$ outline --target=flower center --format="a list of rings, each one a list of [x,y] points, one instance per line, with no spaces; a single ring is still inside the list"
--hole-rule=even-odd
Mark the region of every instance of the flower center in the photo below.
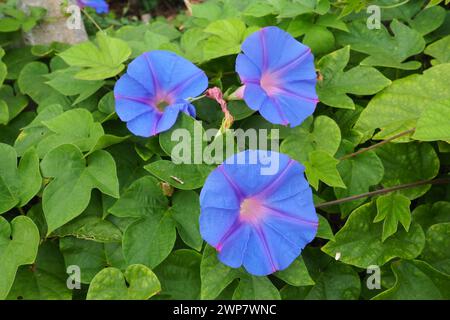
[[[278,93],[280,90],[280,82],[278,78],[273,74],[269,73],[264,73],[266,74],[263,74],[260,80],[260,84],[263,89],[266,93],[267,95],[271,96]]]
[[[166,107],[175,103],[175,99],[174,98],[170,93],[162,92],[158,92],[154,100],[155,102],[156,107],[160,112],[164,112],[164,111]]]
[[[160,111],[164,111],[166,107],[170,105],[171,104],[167,101],[165,100],[161,100],[157,103],[157,107]]]
[[[260,221],[264,216],[265,214],[265,210],[262,201],[258,199],[252,198],[248,198],[243,200],[240,206],[240,219],[245,222],[256,223]]]

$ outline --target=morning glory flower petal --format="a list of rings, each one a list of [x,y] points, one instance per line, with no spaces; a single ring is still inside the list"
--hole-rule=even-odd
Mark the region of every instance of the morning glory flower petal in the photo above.
[[[243,267],[252,275],[267,275],[286,268],[300,255],[303,248],[315,238],[318,225],[318,217],[315,210],[311,188],[304,176],[304,167],[287,156],[273,151],[247,150],[232,156],[212,172],[206,180],[200,196],[201,213],[200,218],[200,231],[204,240],[218,251],[218,257],[221,262],[233,268]],[[263,171],[270,167],[271,171]]]
[[[316,101],[311,101],[305,100],[300,98],[302,102],[302,108],[292,108],[292,105],[299,103],[299,98],[293,96],[287,95],[279,96],[271,100],[275,105],[275,109],[277,113],[274,117],[279,119],[282,121],[276,123],[282,124],[287,118],[292,128],[299,125],[314,112],[316,105]],[[265,110],[261,110],[260,113],[263,114],[267,111]],[[268,103],[267,105],[263,107],[269,107]]]
[[[276,27],[266,27],[250,35],[244,42],[242,46],[243,53],[239,54],[236,61],[236,70],[244,86],[244,99],[251,109],[259,111],[264,118],[273,123],[294,126],[301,124],[305,119],[313,113],[318,101],[315,87],[317,80],[314,64],[314,58],[309,48],[293,38],[290,34]]]
[[[281,124],[285,125],[288,124],[287,116],[285,112],[280,104],[278,100],[267,98],[261,106],[259,110],[260,114],[266,119],[275,124]]]
[[[149,106],[150,101],[148,97],[148,93],[144,87],[138,82],[129,76],[130,75],[125,74],[118,80],[115,86],[115,91],[114,89],[116,104],[116,112],[120,119],[127,122],[149,111]]]
[[[261,71],[257,65],[254,64],[250,58],[243,54],[239,54],[237,57],[236,62],[236,69],[239,70],[239,74],[243,82],[257,82],[260,77],[261,77]]]
[[[109,7],[108,3],[104,0],[77,0],[77,3],[80,8],[89,7],[95,9],[98,14],[107,13],[109,12]]]
[[[215,208],[234,210],[239,210],[241,200],[235,192],[228,192],[232,186],[229,183],[229,182],[223,174],[221,170],[217,170],[212,171],[205,182],[204,186],[200,194],[200,201],[205,209],[210,207]]]
[[[240,225],[226,240],[223,245],[219,253],[219,259],[225,264],[231,267],[237,268],[241,266],[244,260],[244,256],[252,229],[249,225]]]
[[[148,137],[154,135],[159,118],[155,112],[151,111],[148,111],[127,122],[127,128],[134,134],[138,136],[144,137]]]
[[[180,112],[183,112],[190,116],[195,117],[196,113],[195,112],[195,107],[188,103],[181,103],[179,104],[174,104],[167,107],[158,122],[156,130],[157,132],[161,132],[169,130],[175,123]]]
[[[259,193],[277,186],[279,182],[279,176],[274,174],[261,175],[261,169],[262,163],[268,162],[272,158],[276,160],[273,164],[277,172],[284,172],[291,163],[289,157],[283,154],[278,154],[275,158],[270,151],[260,151],[258,152],[252,151],[247,153],[243,152],[238,154],[230,159],[227,159],[223,165],[219,166],[218,170],[222,172],[230,184],[234,185],[235,190],[242,198],[252,194]]]
[[[208,84],[208,80],[204,72],[189,61],[172,52],[156,50],[148,53],[144,53],[144,57],[147,63],[146,67],[152,76],[153,83],[155,87],[171,95],[180,99],[185,99],[199,95],[205,90]],[[143,62],[138,65],[141,67],[145,65]],[[148,81],[148,77],[143,80]]]
[[[267,239],[262,235],[262,231],[258,230],[252,230],[247,246],[243,265],[246,270],[250,273],[257,276],[261,276],[268,275],[275,272],[277,270],[273,265],[272,257],[272,253],[268,251],[267,244]]]
[[[202,210],[203,213],[200,217],[200,231],[204,240],[210,244],[215,247],[219,247],[221,241],[227,233],[233,226],[239,214],[239,209],[231,209],[208,207],[203,207]]]
[[[157,80],[154,80],[155,75],[153,74],[153,70],[148,59],[148,54],[142,54],[133,60],[128,66],[126,75],[127,75],[138,83],[145,89],[148,95],[156,95],[156,89],[155,84]]]
[[[264,90],[258,85],[250,83],[245,84],[244,95],[244,99],[249,107],[253,110],[260,110],[262,105],[266,103],[269,99],[269,98]],[[270,100],[269,103],[271,103]]]
[[[263,244],[263,248],[264,252],[267,257],[268,265],[270,269],[266,269],[263,273],[256,274],[261,276],[281,270],[290,265],[298,256],[301,250],[295,242],[291,242],[284,234],[284,230],[276,230],[267,222],[261,226],[258,236]],[[252,268],[252,265],[246,265],[246,261],[244,261],[244,267]]]
[[[171,52],[165,51],[151,51],[143,54],[130,63],[126,72],[117,82],[114,89],[116,104],[116,112],[121,120],[127,122],[127,126],[132,133],[139,136],[146,137],[153,136],[161,132],[169,130],[175,123],[181,111],[195,118],[195,107],[189,102],[188,98],[194,98],[202,93],[208,87],[208,80],[204,72],[187,60]]]

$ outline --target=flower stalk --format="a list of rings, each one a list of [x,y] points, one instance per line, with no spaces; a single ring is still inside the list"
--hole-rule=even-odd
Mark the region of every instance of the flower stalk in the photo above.
[[[205,96],[216,101],[220,106],[224,114],[224,118],[222,122],[222,124],[219,130],[219,134],[226,132],[232,125],[234,121],[234,117],[231,114],[228,108],[228,105],[226,101],[223,97],[223,94],[220,88],[216,87],[215,87],[208,89]]]
[[[450,183],[450,177],[446,177],[448,178],[443,178],[427,180],[423,180],[405,184],[399,185],[392,187],[381,189],[365,193],[335,200],[322,203],[315,205],[316,210],[317,209],[334,205],[336,205],[364,198],[388,193],[400,190],[408,189],[424,185],[431,184],[431,185],[446,184]]]

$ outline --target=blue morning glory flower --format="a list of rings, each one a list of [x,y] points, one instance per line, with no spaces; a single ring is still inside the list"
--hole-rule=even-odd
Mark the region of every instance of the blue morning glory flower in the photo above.
[[[95,9],[98,14],[104,13],[108,13],[109,11],[109,7],[108,3],[104,0],[77,0],[78,5],[80,8],[89,7]]]
[[[189,102],[188,98],[193,98],[201,94],[208,87],[208,79],[204,72],[189,61],[171,52],[165,51],[151,51],[143,54],[130,63],[126,73],[117,81],[114,90],[116,105],[116,112],[121,120],[127,123],[128,129],[137,136],[148,137],[170,129],[176,121],[180,111],[194,117],[196,113],[193,105]]]
[[[313,202],[312,191],[304,176],[304,167],[287,156],[273,151],[247,150],[232,156],[212,172],[207,179],[200,195],[201,212],[200,219],[200,229],[202,237],[218,251],[219,260],[230,267],[237,268],[243,265],[248,272],[254,275],[267,275],[286,268],[300,255],[303,248],[314,239],[318,226],[318,219]],[[270,174],[262,174],[269,163],[275,165]]]
[[[314,63],[314,58],[309,48],[293,38],[290,34],[276,27],[266,27],[250,35],[244,42],[242,46],[243,53],[239,54],[236,61],[236,70],[245,86],[244,93],[244,99],[250,108],[259,111],[262,116],[270,122],[277,124],[289,125],[293,127],[299,125],[314,112],[318,99],[315,88],[317,79]]]

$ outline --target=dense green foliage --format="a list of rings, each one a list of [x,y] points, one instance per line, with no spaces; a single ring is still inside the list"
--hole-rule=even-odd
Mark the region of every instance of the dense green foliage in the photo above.
[[[305,165],[307,178],[313,189],[316,204],[419,181],[449,177],[450,151],[450,13],[440,1],[370,1],[381,6],[381,29],[368,29],[366,22],[370,15],[365,9],[369,1],[294,0],[210,0],[192,7],[192,15],[182,13],[170,22],[161,17],[146,24],[115,25],[91,35],[91,41],[70,47],[62,44],[29,47],[17,46],[22,31],[29,31],[42,17],[42,11],[37,9],[28,15],[0,5],[0,299],[403,299],[450,299],[450,184],[427,184],[319,208],[320,224],[317,238],[289,268],[268,277],[253,277],[241,269],[232,269],[218,262],[214,249],[204,244],[199,233],[199,192],[213,165],[174,164],[170,156],[173,145],[170,131],[149,139],[132,136],[116,115],[112,88],[131,60],[144,52],[157,49],[173,51],[196,63],[207,73],[211,86],[218,86],[225,92],[233,92],[240,84],[233,65],[245,37],[262,26],[277,25],[313,49],[319,79],[317,90],[321,101],[314,115],[297,128],[273,126],[240,101],[231,102],[230,109],[236,120],[232,128],[280,128],[280,150]],[[197,119],[181,116],[174,128],[199,129],[220,128],[223,115],[215,100],[196,100]],[[66,267],[80,266],[82,289],[68,289]],[[381,288],[369,290],[366,268],[373,265],[381,268]],[[371,145],[376,147],[354,156],[347,156]]]

